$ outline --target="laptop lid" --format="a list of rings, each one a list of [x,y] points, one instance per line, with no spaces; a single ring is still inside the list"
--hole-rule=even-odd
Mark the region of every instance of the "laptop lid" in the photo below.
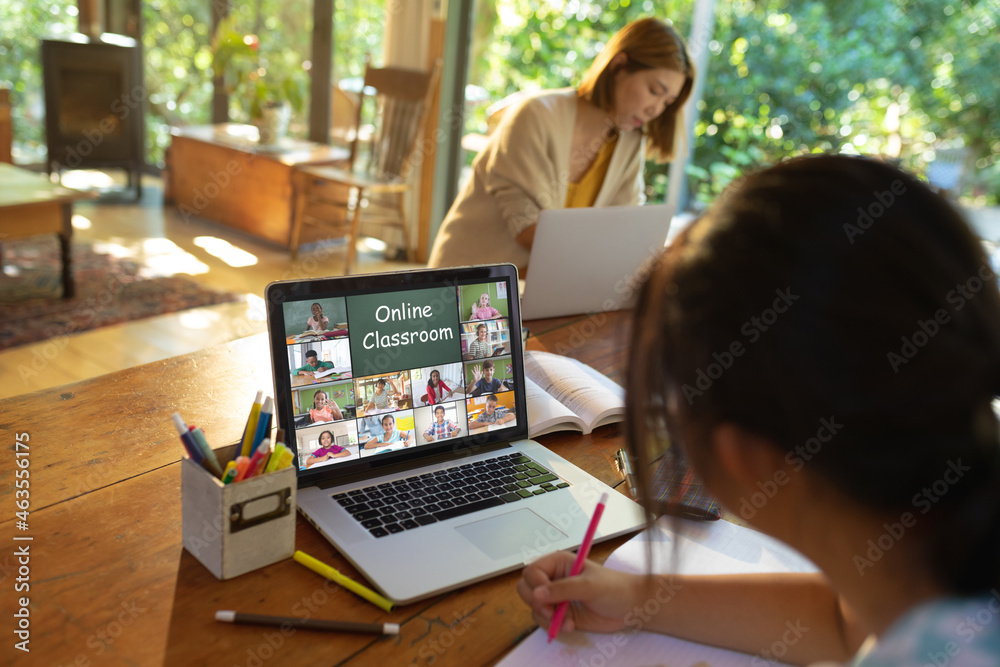
[[[299,486],[333,486],[342,480],[379,475],[391,466],[415,466],[446,453],[457,457],[473,448],[527,437],[527,425],[516,272],[512,264],[275,282],[266,289],[277,420],[295,457]],[[478,415],[497,412],[516,416],[487,427]],[[435,407],[443,405],[445,426],[439,423]]]
[[[633,306],[640,286],[654,262],[662,254],[673,215],[673,205],[657,205],[594,208],[546,209],[540,213],[532,246],[521,302],[522,314],[525,320],[626,309]]]

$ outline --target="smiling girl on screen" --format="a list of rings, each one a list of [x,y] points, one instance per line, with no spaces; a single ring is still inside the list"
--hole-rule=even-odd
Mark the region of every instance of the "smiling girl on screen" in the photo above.
[[[344,419],[343,414],[338,404],[334,401],[330,400],[325,391],[321,390],[317,390],[314,394],[313,406],[309,411],[311,423],[329,422]]]
[[[578,87],[520,95],[504,109],[502,117],[486,146],[473,163],[473,174],[449,211],[437,235],[428,263],[430,267],[509,262],[525,273],[539,213],[542,209],[636,205],[643,199],[642,167],[647,156],[661,162],[673,158],[676,134],[683,131],[682,109],[694,81],[694,69],[684,44],[674,29],[661,20],[647,17],[624,26],[600,51]]]
[[[319,437],[319,443],[320,447],[307,458],[305,465],[307,468],[316,464],[338,458],[343,458],[351,456],[350,452],[341,446],[334,444],[334,437],[331,431],[327,430],[321,433]]]
[[[306,330],[319,332],[326,331],[329,327],[329,318],[323,315],[322,305],[318,303],[313,303],[311,306],[311,317],[307,319],[307,325]]]
[[[365,449],[371,449],[394,443],[402,443],[402,446],[406,447],[410,446],[410,437],[408,431],[400,431],[395,428],[395,419],[390,413],[382,418],[381,423],[384,433],[380,436],[375,437],[366,442],[364,446]]]
[[[673,577],[669,590],[676,592],[642,628],[757,655],[780,645],[782,662],[847,661],[866,667],[1000,665],[1000,426],[990,404],[1000,385],[1000,291],[983,247],[953,207],[914,178],[876,160],[843,156],[812,156],[788,161],[739,181],[671,245],[642,291],[632,331],[627,400],[628,439],[638,457],[637,473],[647,478],[652,444],[668,437],[715,497],[753,527],[791,545],[815,563],[821,572]],[[580,576],[565,578],[574,555],[562,553],[543,557],[525,569],[517,589],[539,624],[547,628],[555,602],[573,600],[561,630],[618,631],[665,581],[611,571],[589,561]],[[697,374],[743,338],[741,325],[771,306],[776,290],[789,291],[797,299],[705,389],[694,387]],[[647,479],[639,480],[648,507],[653,496]],[[877,221],[859,229],[859,210]],[[769,488],[767,502],[744,503]]]
[[[436,369],[431,371],[427,384],[426,401],[428,405],[433,405],[440,402],[446,398],[451,398],[453,391],[440,377],[440,372]]]

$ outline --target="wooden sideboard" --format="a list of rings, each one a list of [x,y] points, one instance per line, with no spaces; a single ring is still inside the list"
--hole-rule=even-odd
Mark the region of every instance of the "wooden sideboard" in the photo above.
[[[255,127],[246,125],[225,124],[175,128],[167,157],[165,203],[173,203],[185,220],[195,217],[207,219],[232,227],[283,247],[289,247],[291,226],[292,172],[295,166],[340,163],[349,157],[346,149],[286,138],[271,146],[259,145]]]

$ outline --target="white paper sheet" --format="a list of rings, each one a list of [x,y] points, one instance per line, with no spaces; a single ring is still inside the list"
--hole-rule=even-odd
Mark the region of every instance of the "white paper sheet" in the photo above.
[[[815,566],[796,551],[756,531],[724,521],[698,522],[680,519],[660,519],[652,533],[643,532],[615,551],[604,564],[612,569],[637,573],[646,571],[648,541],[653,543],[653,569],[656,573],[707,574],[768,572],[816,572]],[[514,649],[499,663],[498,667],[522,667],[526,665],[544,665],[556,667],[715,667],[755,667],[764,662],[758,657],[711,647],[663,635],[644,632],[624,632],[609,634],[579,632],[563,633],[549,645],[546,633],[539,628]],[[675,540],[679,551],[675,558]],[[674,533],[671,526],[677,526],[678,532]]]

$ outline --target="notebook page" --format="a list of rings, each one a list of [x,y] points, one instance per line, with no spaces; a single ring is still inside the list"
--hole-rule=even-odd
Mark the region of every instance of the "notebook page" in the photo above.
[[[724,521],[704,522],[663,518],[650,531],[644,531],[617,549],[606,561],[606,566],[617,570],[637,573],[646,571],[647,543],[653,542],[653,570],[658,573],[709,574],[766,572],[808,572],[816,570],[815,566],[797,552],[777,541],[756,531]],[[643,632],[599,633],[563,633],[551,644],[547,643],[547,633],[538,629],[499,662],[499,667],[514,667],[530,664],[576,667],[594,664],[636,667],[755,667],[763,662],[760,657],[712,647],[659,634]],[[768,664],[781,667],[781,663],[772,661]],[[674,556],[675,541],[680,552]]]

